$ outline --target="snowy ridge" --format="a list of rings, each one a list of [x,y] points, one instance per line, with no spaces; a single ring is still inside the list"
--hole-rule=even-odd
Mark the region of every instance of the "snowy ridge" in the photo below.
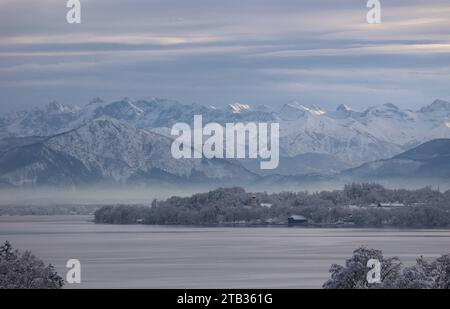
[[[193,181],[215,181],[224,182],[236,179],[247,181],[254,181],[257,177],[241,166],[224,160],[198,160],[194,159],[176,160],[171,155],[170,148],[172,140],[164,136],[128,125],[116,120],[103,118],[91,122],[78,128],[49,138],[39,143],[16,148],[0,155],[0,179],[4,182],[17,186],[25,185],[54,184],[62,183],[74,185],[91,181],[116,183],[147,182],[153,179],[172,182]],[[16,167],[10,169],[11,164]]]
[[[328,111],[317,106],[310,106],[297,102],[286,103],[278,112],[266,107],[251,108],[248,104],[232,103],[226,108],[213,107],[196,104],[184,104],[174,101],[158,98],[148,101],[144,100],[132,101],[128,99],[108,103],[96,98],[83,107],[71,107],[55,102],[43,108],[13,114],[0,118],[0,127],[3,137],[50,136],[70,131],[97,120],[104,119],[115,120],[134,128],[148,131],[165,132],[176,122],[192,123],[193,115],[202,115],[204,123],[211,122],[225,123],[230,122],[280,122],[281,154],[285,157],[293,157],[308,153],[316,153],[333,156],[353,166],[375,160],[391,157],[419,144],[438,138],[450,138],[450,102],[437,100],[431,104],[416,111],[401,109],[391,103],[371,107],[363,111],[357,111],[342,103],[335,111]],[[94,137],[102,140],[103,135]]]
[[[249,111],[251,109],[250,106],[251,105],[238,103],[232,103],[234,104],[229,104],[229,107],[233,113],[237,114],[245,111]]]

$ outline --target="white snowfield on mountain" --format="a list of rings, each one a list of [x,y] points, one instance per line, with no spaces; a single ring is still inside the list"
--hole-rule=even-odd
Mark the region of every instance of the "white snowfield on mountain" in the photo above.
[[[293,157],[304,154],[315,153],[331,155],[354,166],[370,161],[391,157],[424,142],[439,138],[450,138],[450,103],[440,99],[418,110],[401,109],[391,103],[371,107],[363,111],[357,111],[343,104],[334,111],[329,111],[316,106],[310,106],[296,102],[285,104],[281,109],[275,110],[266,106],[254,107],[249,104],[239,103],[230,104],[227,108],[213,107],[196,104],[185,104],[164,99],[141,100],[133,101],[126,99],[110,103],[96,99],[82,107],[73,107],[54,102],[42,108],[10,114],[0,118],[1,137],[48,136],[73,130],[98,119],[111,119],[131,126],[149,131],[168,133],[173,125],[178,122],[192,123],[194,115],[202,115],[205,122],[216,122],[220,124],[242,122],[280,122],[280,156]]]
[[[234,112],[232,113],[241,113],[243,111],[250,110],[250,106],[248,104],[234,103],[233,104],[229,104],[230,109]]]

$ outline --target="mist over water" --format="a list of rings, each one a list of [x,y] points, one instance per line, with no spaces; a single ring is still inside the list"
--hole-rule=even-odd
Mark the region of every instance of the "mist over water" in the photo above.
[[[0,206],[34,206],[75,205],[103,205],[126,204],[141,204],[145,205],[150,204],[155,199],[160,200],[164,200],[173,196],[185,197],[198,193],[202,193],[222,187],[233,187],[233,184],[197,184],[192,186],[180,185],[152,186],[95,186],[79,188],[47,188],[43,187],[29,188],[22,188],[0,189]],[[352,182],[338,182],[334,181],[324,182],[317,182],[293,184],[264,184],[244,185],[243,188],[250,192],[264,192],[273,193],[285,191],[307,191],[311,192],[340,190],[347,184]],[[429,186],[433,188],[438,188],[442,191],[450,189],[450,183],[446,183],[441,181],[417,180],[412,179],[405,181],[375,181],[389,189],[417,189]]]
[[[132,187],[122,188],[93,187],[91,188],[52,188],[40,188],[4,189],[0,190],[0,206],[13,205],[34,205],[38,206],[57,205],[94,205],[117,204],[150,204],[155,199],[166,199],[174,195],[181,196],[187,196],[199,192],[203,192],[208,190],[207,188],[201,189],[186,189],[173,187],[173,188]]]

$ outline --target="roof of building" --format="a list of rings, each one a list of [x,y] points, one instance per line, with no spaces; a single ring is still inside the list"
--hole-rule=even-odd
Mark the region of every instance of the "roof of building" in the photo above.
[[[270,207],[273,205],[270,203],[260,203],[261,206],[266,207]]]
[[[379,206],[382,207],[402,207],[406,206],[402,203],[397,203],[398,202],[394,203],[380,203]]]
[[[301,215],[292,215],[288,218],[295,220],[307,220],[307,218]]]

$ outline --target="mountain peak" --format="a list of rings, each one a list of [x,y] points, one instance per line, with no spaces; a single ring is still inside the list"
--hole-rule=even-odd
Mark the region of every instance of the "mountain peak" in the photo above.
[[[50,113],[60,113],[72,110],[70,108],[56,101],[52,101],[46,105],[46,111]]]
[[[366,181],[370,179],[371,181],[383,179],[389,179],[390,181],[399,180],[411,180],[428,183],[432,179],[441,181],[448,180],[450,173],[450,167],[448,160],[450,153],[450,139],[436,139],[424,143],[414,148],[388,159],[385,159],[367,163],[355,168],[344,171],[342,174],[353,179],[364,180]]]
[[[314,105],[310,106],[312,107],[307,107],[307,110],[311,113],[319,116],[322,115],[326,114],[326,111],[318,106]]]
[[[394,104],[389,102],[384,104],[383,103],[383,107],[385,107],[389,109],[398,110],[400,109]]]
[[[338,106],[335,113],[334,112],[335,117],[340,118],[357,118],[361,116],[361,113],[353,109],[347,105],[346,104],[342,104]]]
[[[92,99],[89,103],[90,104],[100,104],[105,102],[99,97],[96,97]]]
[[[105,114],[109,116],[117,118],[124,117],[130,117],[141,116],[144,112],[142,109],[137,106],[130,100],[125,98],[121,101],[114,102],[103,107]]]
[[[388,114],[400,114],[403,112],[397,106],[392,103],[384,103],[386,104],[373,106],[365,110],[364,115],[376,115],[378,116]]]
[[[396,156],[395,158],[415,160],[425,160],[425,159],[429,160],[438,157],[448,157],[450,154],[450,139],[446,139],[442,138],[443,139],[437,139],[426,142],[416,147]]]
[[[161,103],[174,102],[174,101],[164,98],[156,97],[155,97],[151,100],[158,103]]]
[[[240,113],[245,111],[249,111],[251,109],[250,106],[251,105],[239,103],[231,103],[233,104],[229,104],[229,107],[233,113]]]
[[[311,105],[313,106],[308,107],[304,105],[297,101],[293,101],[283,106],[278,115],[282,118],[280,119],[293,120],[298,119],[304,117],[308,115],[319,116],[326,114],[326,111],[317,106]]]
[[[354,110],[352,109],[347,105],[345,104],[340,104],[337,108],[336,111],[341,112],[339,111],[344,112],[350,112]]]
[[[420,109],[420,112],[424,113],[428,113],[440,111],[450,111],[450,102],[442,100],[437,99],[431,104]]]
[[[296,109],[316,115],[322,115],[326,113],[326,111],[319,107],[315,105],[308,106],[304,105],[297,101],[294,101],[285,105],[286,106],[290,108]]]

